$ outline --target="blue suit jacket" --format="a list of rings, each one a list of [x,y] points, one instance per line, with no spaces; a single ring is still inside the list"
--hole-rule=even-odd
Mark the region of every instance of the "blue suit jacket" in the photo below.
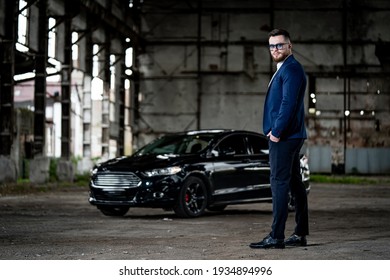
[[[298,138],[307,138],[305,123],[305,117],[304,98],[306,87],[306,76],[302,66],[291,54],[284,62],[275,75],[269,86],[264,104],[263,121],[263,131],[266,136],[272,129],[272,135],[279,138],[282,140]]]

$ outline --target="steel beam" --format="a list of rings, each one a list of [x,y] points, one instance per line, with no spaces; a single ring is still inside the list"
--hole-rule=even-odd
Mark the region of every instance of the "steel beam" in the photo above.
[[[16,24],[13,18],[18,9],[18,1],[4,1],[3,8],[5,9],[4,14],[4,20],[7,24],[3,26],[5,34],[0,42],[0,121],[0,155],[10,156],[14,137],[14,82],[13,78],[14,74],[15,46],[14,42],[16,37]]]
[[[61,72],[61,106],[62,110],[61,129],[61,157],[65,159],[70,159],[71,153],[70,144],[71,146],[71,84],[72,62],[72,33],[71,26],[72,16],[67,12],[72,10],[72,3],[69,1],[65,1],[65,9],[67,16],[68,14],[71,16],[66,17],[64,21],[65,26],[64,43],[64,59]]]
[[[46,81],[47,73],[46,75],[47,59],[47,45],[48,41],[47,36],[48,27],[47,14],[47,0],[42,0],[38,2],[39,8],[39,14],[38,23],[39,27],[38,34],[38,40],[39,44],[38,46],[38,50],[35,57],[35,63],[36,61],[35,70],[36,74],[35,78],[34,101],[34,149],[33,151],[34,155],[45,155],[45,129],[46,119],[45,115],[46,105]]]

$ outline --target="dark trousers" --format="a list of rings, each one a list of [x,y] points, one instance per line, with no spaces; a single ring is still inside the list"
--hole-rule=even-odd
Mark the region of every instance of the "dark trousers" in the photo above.
[[[309,235],[308,216],[308,209],[307,196],[300,172],[300,150],[304,142],[304,139],[292,139],[288,140],[283,140],[276,143],[269,140],[269,146],[270,166],[271,170],[270,179],[272,193],[273,207],[273,217],[272,230],[270,234],[273,239],[285,239],[285,227],[288,215],[289,192],[295,196],[295,216],[296,226],[293,232],[298,235]]]

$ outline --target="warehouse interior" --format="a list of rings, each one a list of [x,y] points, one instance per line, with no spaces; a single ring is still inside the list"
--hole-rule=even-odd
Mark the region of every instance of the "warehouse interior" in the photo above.
[[[305,104],[308,136],[303,152],[307,154],[312,172],[338,174],[390,174],[390,0],[323,0],[319,1],[257,0],[72,0],[0,0],[0,170],[0,182],[15,181],[22,178],[38,183],[49,181],[52,161],[56,161],[56,176],[59,180],[72,181],[75,175],[88,172],[94,164],[107,159],[130,154],[150,141],[163,134],[187,130],[220,128],[262,131],[262,110],[269,80],[276,68],[270,57],[268,47],[268,32],[275,27],[285,28],[291,33],[294,55],[304,67],[308,81]]]

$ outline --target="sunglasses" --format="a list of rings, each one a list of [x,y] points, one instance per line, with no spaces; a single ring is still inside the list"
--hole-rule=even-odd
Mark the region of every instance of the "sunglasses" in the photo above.
[[[273,49],[282,50],[284,46],[285,45],[290,43],[279,43],[277,44],[271,44],[268,46],[270,50],[275,50]]]

